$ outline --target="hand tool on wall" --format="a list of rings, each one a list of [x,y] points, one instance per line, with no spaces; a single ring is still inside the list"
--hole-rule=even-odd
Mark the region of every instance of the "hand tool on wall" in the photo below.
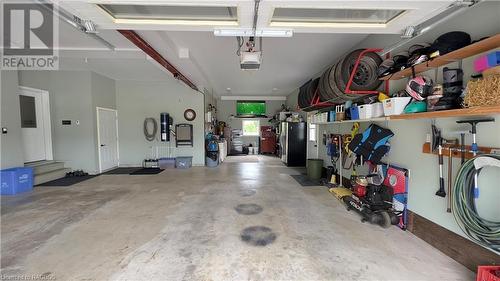
[[[438,151],[439,163],[439,188],[435,195],[442,197],[446,197],[446,196],[443,167],[444,166],[443,147],[445,145],[449,145],[449,149],[451,154],[451,147],[457,144],[457,139],[451,140],[444,139],[441,135],[441,131],[433,123],[432,128],[432,138],[431,147],[432,151]],[[449,181],[451,180],[451,176],[448,174]],[[449,154],[450,158],[453,156]]]
[[[446,195],[444,184],[443,167],[443,140],[441,136],[441,132],[433,123],[432,128],[432,150],[434,151],[438,150],[439,164],[439,190],[435,193],[436,195],[441,197],[445,197]]]
[[[493,118],[489,118],[485,119],[481,119],[465,120],[461,120],[455,121],[459,124],[467,123],[471,125],[472,143],[471,145],[473,156],[476,156],[478,153],[478,148],[476,136],[477,132],[477,127],[478,123],[489,122],[493,122],[496,120]],[[477,173],[474,173],[474,198],[478,198],[479,196],[478,178]]]

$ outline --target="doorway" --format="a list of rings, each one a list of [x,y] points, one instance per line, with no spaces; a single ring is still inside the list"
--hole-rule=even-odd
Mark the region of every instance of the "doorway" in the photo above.
[[[53,160],[51,129],[49,94],[48,91],[21,86],[18,91],[19,97],[21,124],[22,138],[24,153],[24,163],[47,160]]]
[[[98,141],[97,145],[99,162],[99,172],[101,173],[111,169],[119,166],[118,137],[118,114],[117,110],[113,109],[97,107],[96,109],[97,115],[97,121]]]

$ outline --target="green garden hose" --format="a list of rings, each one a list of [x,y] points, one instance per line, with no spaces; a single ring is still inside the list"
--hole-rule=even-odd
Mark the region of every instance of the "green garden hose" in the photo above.
[[[482,154],[467,161],[463,164],[459,171],[456,179],[452,196],[452,212],[457,223],[466,235],[472,240],[482,245],[495,251],[500,252],[500,221],[491,221],[483,218],[478,214],[474,197],[474,172],[480,173],[482,167],[487,166],[496,166],[500,165],[500,155],[492,154]],[[475,167],[479,167],[477,171]]]

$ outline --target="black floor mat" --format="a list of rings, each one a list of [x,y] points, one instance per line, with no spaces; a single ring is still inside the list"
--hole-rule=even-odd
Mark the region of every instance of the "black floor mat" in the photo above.
[[[322,185],[319,180],[314,180],[310,179],[307,175],[301,174],[299,175],[290,175],[302,186],[322,186]]]
[[[141,167],[121,167],[102,173],[105,175],[116,175],[129,174],[142,169]]]
[[[164,169],[156,168],[142,168],[142,169],[135,171],[129,174],[132,175],[143,175],[158,174],[162,172],[163,170]]]
[[[249,154],[247,153],[231,153],[226,156],[246,156]]]
[[[47,182],[36,186],[70,186],[84,181],[93,178],[97,176],[98,175],[89,175],[85,176],[71,177],[66,177]]]

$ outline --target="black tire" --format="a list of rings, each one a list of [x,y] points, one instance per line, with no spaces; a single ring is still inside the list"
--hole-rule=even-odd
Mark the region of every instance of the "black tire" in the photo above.
[[[306,100],[310,105],[315,95],[318,88],[318,86],[320,78],[316,78],[309,83],[307,88],[305,98],[306,96]]]
[[[351,85],[351,90],[376,90],[381,85],[382,81],[378,79],[378,67],[382,62],[382,58],[377,53],[371,52],[367,52],[361,59],[358,68]],[[336,80],[344,85],[346,85],[356,61],[363,49],[358,49],[346,55],[342,62],[340,71],[336,73]]]
[[[298,104],[300,108],[305,108],[309,106],[310,106],[310,102],[308,102],[306,97],[308,85],[312,81],[310,80],[305,83],[299,88],[298,100]]]
[[[336,97],[331,91],[327,83],[328,75],[330,71],[331,67],[329,67],[322,75],[319,80],[320,94],[321,101],[327,101],[331,99]]]
[[[358,96],[360,95],[352,94],[345,94],[346,85],[342,80],[338,80],[337,76],[338,74],[341,70],[341,65],[343,64],[344,58],[338,62],[333,70],[330,74],[330,85],[335,93],[341,100],[342,101],[354,100],[360,97]]]
[[[379,213],[380,215],[380,221],[379,225],[384,228],[388,228],[392,225],[391,221],[391,217],[390,216],[387,212],[383,211]]]

